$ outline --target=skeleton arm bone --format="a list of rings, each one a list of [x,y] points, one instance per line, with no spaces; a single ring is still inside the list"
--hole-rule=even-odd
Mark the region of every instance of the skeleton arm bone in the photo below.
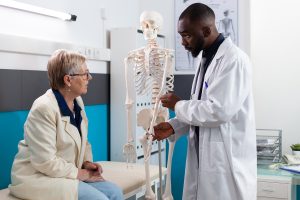
[[[131,118],[132,106],[134,102],[133,101],[131,96],[133,92],[131,91],[131,87],[128,85],[130,85],[129,81],[132,82],[132,79],[130,78],[128,78],[128,68],[129,62],[128,57],[124,59],[125,69],[125,77],[126,95],[125,103],[127,118],[127,142],[133,142],[132,129]]]
[[[126,93],[126,98],[125,102],[127,118],[127,142],[124,146],[123,149],[123,153],[126,158],[127,164],[129,163],[127,162],[132,162],[135,160],[136,156],[135,146],[132,144],[134,140],[133,138],[132,131],[132,123],[131,119],[132,111],[132,106],[134,102],[133,101],[131,97],[133,96],[133,92],[129,84],[129,82],[130,80],[133,85],[132,80],[133,79],[127,76],[133,74],[128,73],[128,66],[129,62],[128,58],[126,58],[124,59],[125,69],[125,73]]]

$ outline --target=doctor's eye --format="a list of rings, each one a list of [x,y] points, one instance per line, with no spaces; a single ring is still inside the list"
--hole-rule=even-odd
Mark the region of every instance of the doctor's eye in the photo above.
[[[190,40],[191,36],[189,35],[185,35],[181,37],[186,40]]]

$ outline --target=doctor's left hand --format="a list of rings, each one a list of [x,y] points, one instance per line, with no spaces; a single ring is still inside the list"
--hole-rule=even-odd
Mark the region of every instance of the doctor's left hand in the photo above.
[[[171,127],[170,123],[166,122],[163,122],[155,126],[154,127],[154,133],[153,140],[157,140],[159,141],[164,139],[167,138],[173,134],[174,134],[174,130],[172,126]]]
[[[163,107],[166,107],[174,111],[176,103],[182,99],[173,93],[167,93],[169,94],[162,95],[160,98]]]

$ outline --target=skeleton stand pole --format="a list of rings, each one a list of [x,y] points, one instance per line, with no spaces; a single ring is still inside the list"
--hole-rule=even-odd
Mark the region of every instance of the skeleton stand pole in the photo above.
[[[153,116],[150,127],[150,134],[153,134],[154,132],[154,131],[153,127],[156,120],[159,108],[161,104],[160,99],[161,96],[165,88],[166,82],[166,75],[168,67],[168,57],[169,56],[165,55],[165,61],[164,65],[165,67],[163,76],[161,86],[160,91],[157,97],[156,96],[156,100],[154,108]],[[161,153],[161,143],[159,140],[158,144],[159,162],[159,177],[160,187],[159,192],[159,196],[162,200],[162,170]],[[149,147],[148,150],[149,151]],[[149,153],[151,152],[147,152]]]

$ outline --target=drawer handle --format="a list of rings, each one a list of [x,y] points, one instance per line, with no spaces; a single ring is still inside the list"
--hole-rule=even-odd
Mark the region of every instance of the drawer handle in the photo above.
[[[263,189],[263,191],[268,192],[274,192],[274,190],[270,189]]]

